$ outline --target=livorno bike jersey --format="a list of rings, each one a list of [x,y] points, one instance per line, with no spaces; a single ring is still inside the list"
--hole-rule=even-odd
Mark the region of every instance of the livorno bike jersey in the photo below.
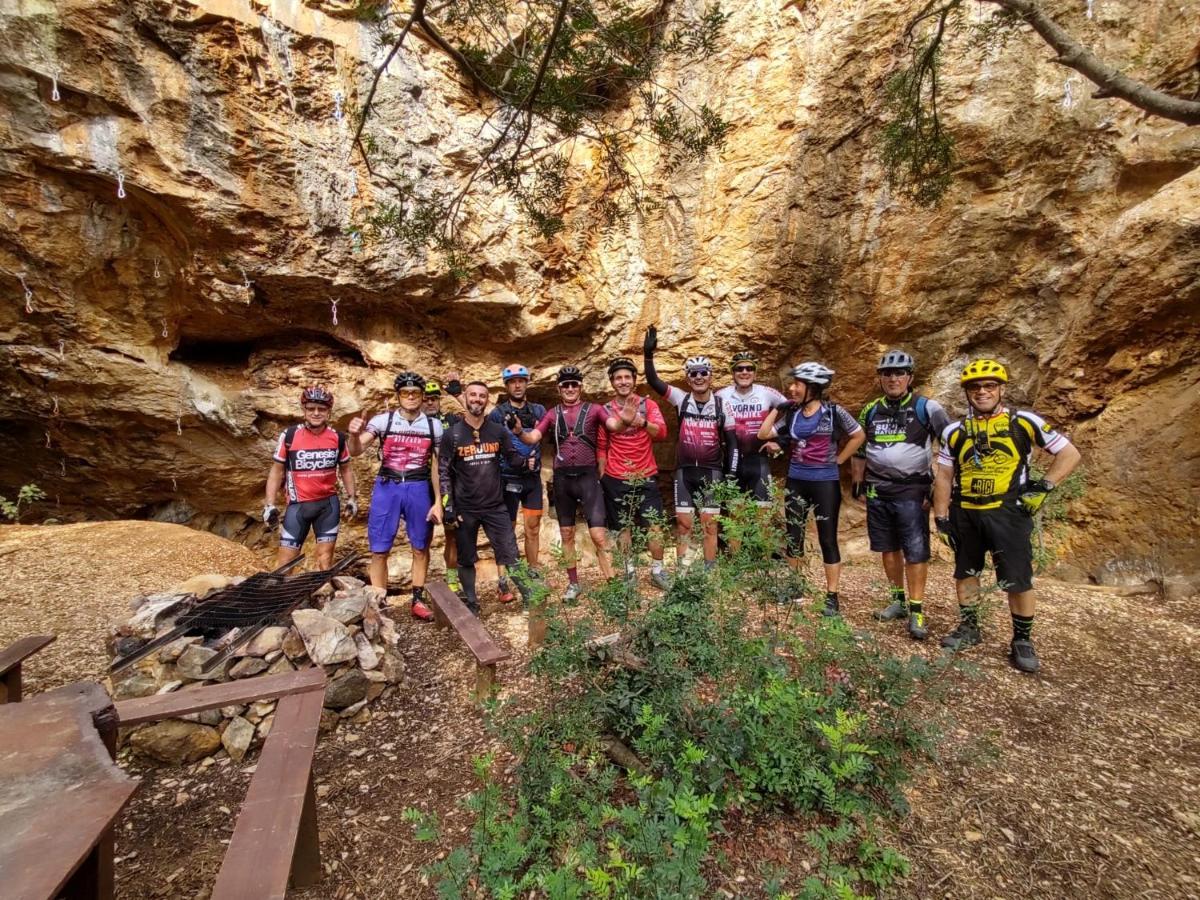
[[[786,398],[778,391],[766,385],[754,384],[744,392],[740,392],[736,385],[727,386],[716,392],[717,397],[724,402],[733,420],[740,454],[755,454],[760,452],[763,442],[758,439],[757,433],[770,411],[786,402]]]
[[[1033,412],[1001,410],[986,418],[970,418],[950,424],[943,432],[938,464],[954,468],[953,498],[962,508],[979,510],[1000,508],[1006,501],[1015,501],[1028,477],[1028,459],[1034,445],[1055,455],[1070,445],[1069,441]]]

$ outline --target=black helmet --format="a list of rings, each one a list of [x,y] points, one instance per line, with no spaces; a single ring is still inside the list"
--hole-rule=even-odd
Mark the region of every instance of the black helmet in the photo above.
[[[583,378],[583,374],[578,367],[571,365],[561,367],[557,374],[557,383],[562,384],[568,382],[576,382],[582,384]]]
[[[418,388],[424,390],[425,384],[425,379],[417,373],[412,371],[403,371],[396,376],[394,382],[394,389],[398,391],[404,388]]]
[[[747,351],[740,351],[733,355],[731,361],[731,369],[735,368],[740,364],[746,363],[757,367],[757,357],[753,352]]]
[[[607,376],[611,379],[617,371],[624,369],[630,371],[636,379],[639,373],[636,366],[632,360],[626,357],[618,357],[611,362],[607,369]]]
[[[314,403],[326,406],[332,408],[334,401],[334,397],[330,391],[322,385],[313,385],[308,387],[302,392],[301,401],[301,405],[308,403]]]
[[[912,356],[901,350],[889,350],[881,357],[877,367],[877,372],[887,369],[904,369],[911,373],[915,368],[915,361]]]

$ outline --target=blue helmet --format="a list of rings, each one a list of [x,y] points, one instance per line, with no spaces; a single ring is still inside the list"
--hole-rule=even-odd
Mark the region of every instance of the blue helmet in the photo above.
[[[502,372],[502,379],[506,384],[511,378],[518,377],[529,379],[530,375],[527,367],[517,364],[513,364],[504,368]]]

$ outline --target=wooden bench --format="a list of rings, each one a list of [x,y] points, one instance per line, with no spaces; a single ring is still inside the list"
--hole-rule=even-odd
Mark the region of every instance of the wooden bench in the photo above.
[[[115,705],[122,727],[258,700],[279,698],[273,723],[263,749],[211,896],[212,900],[240,900],[244,898],[284,898],[289,882],[298,889],[318,883],[321,873],[316,802],[311,770],[324,698],[326,676],[320,667],[128,700]]]
[[[471,613],[460,599],[444,582],[436,581],[427,585],[427,592],[432,602],[436,625],[441,628],[452,626],[477,660],[475,697],[480,702],[491,695],[495,688],[496,664],[511,657],[511,653],[498,646],[476,616]]]
[[[56,635],[36,635],[20,639],[0,651],[0,703],[19,702],[22,698],[22,665],[23,661],[56,640]]]

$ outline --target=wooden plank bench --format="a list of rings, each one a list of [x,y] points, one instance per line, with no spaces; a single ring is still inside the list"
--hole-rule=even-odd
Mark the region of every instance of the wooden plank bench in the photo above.
[[[22,698],[22,665],[25,660],[56,640],[56,635],[36,635],[19,639],[0,651],[0,703],[19,702]]]
[[[259,700],[279,698],[272,727],[263,748],[211,897],[215,900],[239,900],[243,898],[284,898],[290,878],[293,887],[302,888],[318,883],[321,874],[316,803],[311,771],[324,699],[326,676],[322,668],[316,667],[291,672],[193,688],[162,695],[133,699],[115,705],[121,726],[130,726],[200,711]]]
[[[435,581],[427,584],[427,593],[433,603],[436,626],[443,629],[452,626],[477,660],[475,697],[480,702],[490,696],[495,687],[496,664],[511,657],[510,652],[499,647],[478,619],[467,608],[457,595],[443,581]]]

